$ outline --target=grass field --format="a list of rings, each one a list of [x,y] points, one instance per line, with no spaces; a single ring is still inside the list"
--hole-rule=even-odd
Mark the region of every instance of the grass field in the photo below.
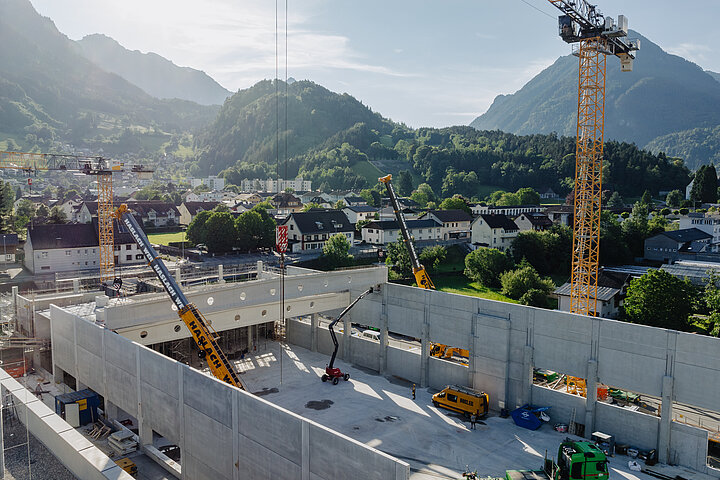
[[[444,292],[460,294],[483,298],[491,300],[502,301],[510,303],[517,303],[519,302],[501,294],[499,289],[494,289],[483,286],[476,282],[472,282],[463,275],[454,275],[452,276],[437,276],[433,279],[436,289]]]
[[[477,196],[479,199],[483,199],[491,194],[496,191],[501,190],[507,190],[507,189],[499,186],[489,185],[479,185],[477,192]]]
[[[185,232],[176,232],[174,233],[163,233],[149,234],[148,238],[151,243],[168,246],[170,242],[180,242],[185,240]]]
[[[447,248],[446,258],[438,267],[436,271],[440,273],[463,272],[465,267],[464,259],[466,254],[457,246],[454,245]]]
[[[380,170],[368,161],[364,161],[362,162],[358,162],[350,168],[354,171],[353,172],[367,179],[367,180],[370,185],[374,185],[378,182],[378,178],[384,175]]]

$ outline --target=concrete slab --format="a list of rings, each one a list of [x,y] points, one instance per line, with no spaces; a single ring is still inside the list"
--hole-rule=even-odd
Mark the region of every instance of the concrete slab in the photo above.
[[[268,342],[268,350],[244,361],[246,373],[242,376],[253,392],[261,392],[263,398],[296,413],[409,463],[411,467],[411,480],[459,478],[467,466],[483,475],[504,476],[505,469],[540,468],[545,454],[556,457],[559,444],[567,436],[544,426],[535,432],[515,426],[511,419],[503,419],[493,413],[474,431],[469,429],[469,423],[458,415],[432,406],[431,396],[434,392],[427,389],[416,389],[416,400],[412,399],[410,385],[395,378],[376,375],[366,369],[355,368],[341,361],[335,361],[343,372],[350,372],[350,380],[336,385],[321,382],[320,377],[329,357],[295,346]],[[652,480],[652,476],[628,470],[628,457],[617,456],[610,459],[611,477],[633,480]],[[712,478],[693,472],[692,478]]]

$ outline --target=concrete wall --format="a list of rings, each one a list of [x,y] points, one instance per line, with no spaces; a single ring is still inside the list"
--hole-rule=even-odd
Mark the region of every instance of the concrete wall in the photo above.
[[[18,419],[27,426],[30,433],[49,449],[58,460],[78,478],[90,480],[132,480],[132,477],[123,471],[106,455],[49,408],[32,393],[26,389],[18,382],[7,374],[4,370],[0,370],[0,379],[2,398],[6,400],[11,399]]]
[[[570,394],[560,391],[552,390],[548,388],[533,385],[532,388],[530,404],[537,406],[552,406],[548,413],[551,419],[549,423],[552,425],[556,423],[562,423],[569,424],[574,409],[577,419],[579,415],[584,415],[586,404],[586,399],[580,396]]]
[[[671,429],[671,439],[669,461],[672,463],[679,463],[682,458],[682,464],[699,471],[703,471],[707,463],[708,445],[708,431],[678,422],[672,422]]]
[[[144,444],[151,443],[153,430],[181,447],[183,479],[293,478],[312,480],[348,478],[349,472],[362,471],[366,479],[408,479],[409,465],[248,393],[235,388],[129,340],[120,335],[84,320],[54,305],[51,309],[54,366],[71,374],[81,383],[100,393],[109,402],[135,417],[139,424],[139,436]],[[329,462],[325,458],[343,459]]]
[[[659,432],[660,418],[655,416],[632,411],[621,407],[598,402],[596,409],[595,431],[608,432],[614,434],[617,442],[626,444],[648,450],[657,447],[657,440]],[[593,432],[586,432],[587,437]]]

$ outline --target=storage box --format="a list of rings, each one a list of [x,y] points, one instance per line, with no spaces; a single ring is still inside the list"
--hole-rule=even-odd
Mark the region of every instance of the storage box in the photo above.
[[[80,391],[59,395],[55,399],[55,412],[65,420],[66,406],[70,404],[78,404],[80,426],[90,423],[95,422],[98,418],[97,408],[99,407],[100,401],[98,394],[90,389],[86,389]]]

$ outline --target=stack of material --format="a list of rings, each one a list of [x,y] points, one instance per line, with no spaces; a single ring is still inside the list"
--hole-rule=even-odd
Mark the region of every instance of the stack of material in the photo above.
[[[123,456],[136,451],[138,447],[138,443],[134,440],[132,431],[123,430],[111,434],[108,438],[108,443],[117,455]]]

